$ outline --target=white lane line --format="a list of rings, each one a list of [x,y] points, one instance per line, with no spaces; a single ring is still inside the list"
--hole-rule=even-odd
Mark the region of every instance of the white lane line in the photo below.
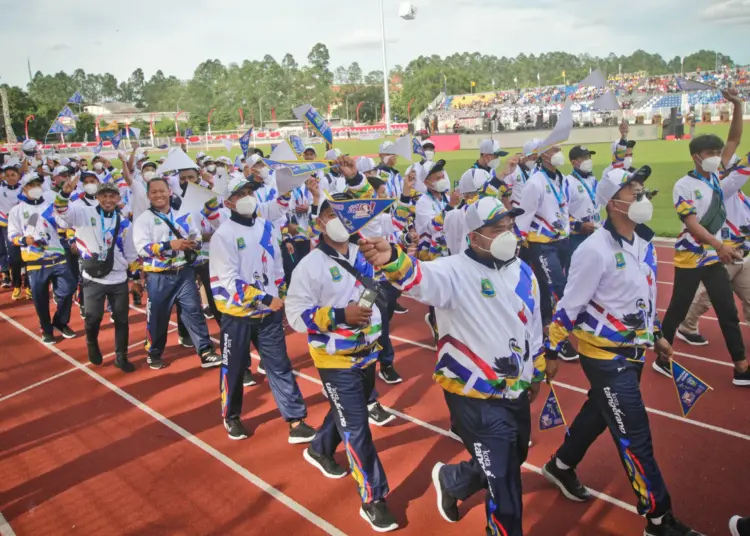
[[[750,435],[743,434],[738,432],[698,421],[693,419],[689,419],[670,413],[647,407],[647,412],[662,416],[670,419],[689,424],[702,428],[721,433],[744,440],[750,441]],[[434,347],[399,337],[391,335],[391,339],[434,351]],[[572,391],[586,395],[588,390],[555,381],[554,383],[559,386]],[[678,354],[687,357],[690,354]]]
[[[0,515],[0,536],[16,536],[16,534],[8,522],[5,518],[1,512]]]
[[[186,430],[121,389],[84,365],[79,363],[72,357],[58,348],[51,345],[50,350],[76,368],[89,376],[157,421],[173,431],[254,485],[328,534],[336,536],[347,536],[343,532],[322,518],[313,513],[230,458],[196,437]],[[0,312],[0,318],[4,320],[37,342],[43,344],[41,338],[25,327],[2,312]]]

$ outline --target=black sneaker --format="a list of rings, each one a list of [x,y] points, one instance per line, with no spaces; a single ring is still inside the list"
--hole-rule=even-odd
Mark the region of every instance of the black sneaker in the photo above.
[[[740,516],[733,516],[729,522],[729,526],[730,532],[732,536],[750,536],[750,517],[741,518]]]
[[[147,362],[150,368],[154,370],[164,369],[167,366],[160,356],[153,356],[149,355],[147,358]]]
[[[678,330],[676,334],[677,338],[678,338],[689,344],[693,346],[705,346],[709,344],[707,340],[703,336],[698,333],[694,334]]]
[[[394,314],[405,314],[409,312],[408,308],[403,307],[400,303],[396,303],[395,307],[394,308]]]
[[[53,335],[52,333],[43,333],[42,336],[42,342],[45,344],[51,345],[52,344],[56,344],[56,340]]]
[[[652,368],[657,372],[669,378],[672,378],[671,363],[668,361],[660,361],[657,357],[652,364]]]
[[[392,421],[396,419],[396,416],[388,412],[381,406],[379,402],[375,402],[374,404],[368,407],[368,417],[369,423],[373,424],[377,426],[383,426]]]
[[[225,420],[224,423],[226,430],[227,430],[229,439],[234,440],[241,440],[245,439],[250,436],[239,418],[232,418],[234,419]]]
[[[314,438],[317,431],[302,420],[300,420],[298,425],[292,428],[292,423],[290,423],[290,430],[288,438],[288,442],[291,444],[299,444],[310,443]]]
[[[347,471],[336,462],[333,457],[326,457],[315,452],[312,447],[308,447],[303,452],[303,456],[306,461],[321,471],[325,477],[332,479],[338,479],[347,475]]]
[[[200,358],[201,362],[201,368],[212,368],[220,366],[222,363],[222,358],[215,350],[211,349],[203,353]]]
[[[194,348],[194,344],[191,339],[189,335],[185,337],[182,336],[178,336],[178,340],[180,345],[186,348]]]
[[[439,338],[438,339],[438,334],[435,328],[430,320],[430,314],[428,313],[424,316],[425,322],[428,326],[432,335],[435,345],[437,346]]]
[[[571,501],[580,502],[587,502],[591,497],[589,491],[580,483],[574,469],[560,469],[556,463],[557,457],[553,456],[550,461],[545,464],[542,469],[543,476],[550,482],[559,488],[563,495]]]
[[[213,319],[214,315],[210,307],[209,306],[205,306],[204,308],[203,306],[202,312],[205,318],[208,319]]]
[[[661,521],[659,525],[655,524],[653,518],[647,518],[647,525],[643,536],[703,536],[698,532],[693,530],[688,527],[675,518],[671,512],[669,512],[661,517]]]
[[[119,369],[126,373],[130,373],[135,371],[135,366],[130,362],[126,356],[120,355],[119,354],[115,356],[114,366]]]
[[[76,333],[66,325],[66,326],[59,327],[57,328],[65,339],[72,339],[76,337]]]
[[[561,349],[558,354],[560,358],[564,361],[574,361],[579,359],[579,355],[576,349],[572,345],[568,339],[562,345]]]
[[[97,366],[101,365],[103,361],[103,357],[97,342],[92,343],[87,343],[88,359],[90,363]]]
[[[362,504],[360,511],[360,516],[370,524],[373,530],[377,532],[388,532],[398,529],[398,524],[393,516],[388,509],[385,500],[380,500],[369,503]]]
[[[432,480],[437,496],[437,507],[440,514],[445,520],[451,523],[459,521],[460,517],[457,504],[458,500],[445,491],[444,486],[440,478],[440,471],[444,464],[438,463],[433,467],[432,474]]]
[[[387,384],[397,384],[403,381],[402,377],[401,377],[392,365],[381,365],[379,373],[379,377]]]
[[[84,305],[80,305],[79,308],[80,315],[82,319],[85,319],[85,307]]]
[[[733,379],[732,383],[737,386],[750,386],[750,368],[744,372],[740,373],[735,369],[733,372]]]
[[[250,370],[245,370],[243,376],[243,386],[245,387],[249,387],[257,385],[257,383],[254,377],[254,376]]]
[[[142,296],[140,293],[132,292],[133,304],[133,305],[137,306],[141,306],[142,304]]]

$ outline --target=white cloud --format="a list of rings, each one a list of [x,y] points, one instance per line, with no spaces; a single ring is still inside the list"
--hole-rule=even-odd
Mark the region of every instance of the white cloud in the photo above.
[[[731,25],[745,25],[750,24],[750,0],[715,0],[702,12],[706,19],[720,23]]]

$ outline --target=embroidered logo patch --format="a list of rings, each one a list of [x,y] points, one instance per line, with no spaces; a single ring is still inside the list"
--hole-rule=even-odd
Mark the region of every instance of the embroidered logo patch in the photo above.
[[[485,278],[481,280],[481,293],[484,297],[491,298],[496,297],[496,292],[493,285],[489,279]]]
[[[333,282],[339,282],[342,280],[342,276],[337,266],[333,266],[329,268],[329,269],[332,279]]]
[[[696,199],[700,199],[699,200],[703,198],[702,192],[699,190],[695,190],[695,193]]]
[[[93,216],[90,221],[91,221],[91,226],[95,226],[96,224],[95,218]]]
[[[622,252],[617,252],[615,255],[616,264],[616,268],[618,269],[622,269],[625,267],[626,263],[624,256]]]
[[[238,237],[236,241],[238,249],[241,250],[245,249],[246,248],[246,244],[244,238],[242,237]]]
[[[551,193],[551,190],[549,185],[547,185],[546,184],[545,189],[547,193]]]
[[[162,223],[162,219],[158,217],[155,217],[154,220],[155,225],[161,225]]]
[[[583,186],[579,184],[578,187],[578,191],[579,193],[583,193],[584,189],[583,191]]]

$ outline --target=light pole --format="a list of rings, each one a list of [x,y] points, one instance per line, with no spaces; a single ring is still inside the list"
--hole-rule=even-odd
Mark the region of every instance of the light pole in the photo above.
[[[391,135],[390,103],[389,96],[389,80],[387,60],[385,26],[384,15],[383,0],[380,0],[381,22],[382,53],[383,59],[383,75],[384,97],[385,113],[386,133]]]

